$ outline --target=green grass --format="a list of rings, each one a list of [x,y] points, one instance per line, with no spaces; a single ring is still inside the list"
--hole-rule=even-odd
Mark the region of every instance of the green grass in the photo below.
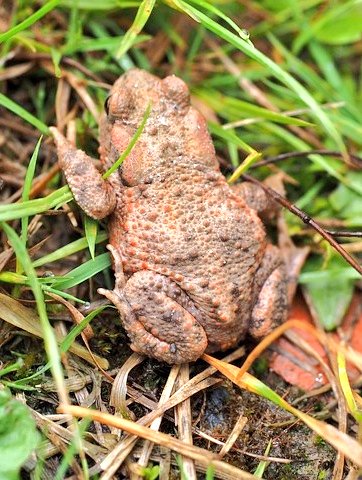
[[[64,346],[58,347],[48,316],[49,310],[45,302],[47,291],[76,302],[85,302],[74,289],[110,267],[110,259],[103,246],[108,235],[91,219],[84,219],[84,235],[48,252],[34,256],[28,236],[31,219],[52,209],[60,209],[73,200],[68,186],[61,186],[59,175],[48,183],[46,191],[37,198],[29,198],[35,178],[50,165],[44,162],[50,138],[49,126],[55,124],[56,89],[62,72],[70,72],[86,89],[100,112],[108,92],[100,82],[111,84],[122,72],[136,66],[160,75],[175,73],[188,83],[194,99],[218,117],[209,115],[209,126],[219,155],[230,162],[229,174],[239,166],[248,155],[272,156],[292,150],[302,151],[321,147],[340,151],[345,157],[340,159],[313,154],[302,158],[291,158],[278,165],[294,183],[286,183],[287,197],[326,225],[333,222],[343,228],[361,229],[362,193],[362,173],[349,167],[347,151],[362,156],[362,90],[359,41],[362,37],[362,2],[357,0],[328,3],[317,0],[250,1],[247,8],[240,2],[229,0],[209,2],[202,0],[127,1],[113,0],[54,0],[39,2],[19,2],[8,22],[8,30],[0,34],[0,54],[2,70],[22,62],[17,57],[19,48],[25,55],[44,55],[50,63],[38,63],[21,77],[7,79],[0,93],[0,110],[34,131],[39,139],[33,146],[26,172],[21,198],[18,202],[0,205],[0,223],[17,257],[17,268],[0,271],[0,280],[12,295],[21,297],[28,287],[32,290],[44,334],[45,355],[43,375],[50,366],[60,397],[65,393],[63,370],[60,359]],[[299,243],[308,244],[313,252],[300,278],[327,328],[338,325],[349,303],[358,274],[330,251],[330,247],[312,232],[305,232],[302,223],[290,214],[286,214],[289,231]],[[76,104],[76,133],[80,146],[96,157],[97,121],[80,100],[76,89],[72,89],[70,108]],[[82,260],[61,277],[41,277],[47,264],[59,265],[76,255]],[[71,445],[63,457],[56,478],[63,478],[77,451],[81,451],[79,431],[76,443]],[[16,358],[12,358],[2,375],[8,386],[20,385]],[[145,116],[127,150],[104,176],[108,176],[118,167],[137,141],[147,119],[150,107],[145,104]],[[163,43],[147,49],[149,40],[160,42],[159,36],[168,41],[161,59],[152,56]],[[262,180],[270,173],[270,167],[260,167],[252,173]],[[74,338],[95,316],[89,314],[70,337]],[[245,162],[241,168],[250,169],[253,162]],[[320,295],[321,284],[330,295]],[[81,462],[87,477],[87,467],[81,454]],[[180,30],[180,18],[188,26]],[[32,370],[24,379],[37,375]],[[28,142],[20,136],[18,142]],[[262,463],[259,472],[267,467]],[[54,67],[55,77],[49,72]],[[244,29],[247,20],[249,32]]]
[[[51,359],[52,373],[55,381],[57,385],[57,389],[63,401],[67,401],[64,395],[66,391],[64,384],[63,372],[61,367],[60,354],[54,332],[48,319],[43,292],[39,281],[25,246],[24,244],[14,230],[8,224],[4,223],[1,226],[6,234],[16,254],[16,256],[22,267],[27,275],[29,283],[34,295],[41,324],[44,335],[44,342],[45,350],[49,359]]]

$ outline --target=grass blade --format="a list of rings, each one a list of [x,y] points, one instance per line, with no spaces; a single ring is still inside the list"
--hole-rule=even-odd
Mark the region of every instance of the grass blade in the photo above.
[[[93,260],[90,260],[79,266],[74,269],[67,274],[64,279],[59,280],[53,284],[54,288],[65,289],[70,288],[83,282],[87,280],[111,265],[110,257],[108,253],[105,253],[98,256]]]
[[[52,208],[60,206],[72,200],[73,196],[68,186],[65,186],[48,195],[47,197],[26,201],[26,202],[8,205],[0,205],[0,222],[18,219],[42,213]]]
[[[126,33],[121,43],[116,55],[116,59],[122,57],[129,49],[132,46],[138,35],[144,26],[152,12],[156,0],[143,0],[138,10],[134,21],[132,25]]]
[[[49,136],[50,132],[48,126],[46,125],[40,120],[31,114],[26,110],[15,102],[4,95],[5,94],[0,93],[0,105],[12,112],[24,120],[32,125],[36,128],[42,133]]]
[[[266,398],[278,406],[289,412],[304,422],[309,427],[335,448],[340,451],[348,458],[362,468],[362,446],[356,440],[345,433],[338,430],[331,425],[316,419],[292,406],[269,387],[259,380],[246,372],[238,381],[239,368],[233,365],[214,358],[204,353],[203,357],[207,362],[222,373],[234,383],[238,385],[239,387]]]
[[[43,137],[41,136],[38,141],[35,148],[29,163],[26,174],[24,184],[22,195],[22,202],[27,201],[29,198],[32,182],[34,175],[37,161],[40,147],[41,143]],[[26,247],[27,232],[29,217],[23,217],[21,220],[21,239]]]
[[[49,321],[47,314],[45,302],[42,290],[35,271],[28,253],[23,243],[14,230],[6,223],[2,222],[1,226],[6,234],[15,252],[17,257],[28,277],[28,280],[33,292],[35,298],[43,335],[44,344],[47,356],[51,363],[51,369],[54,380],[57,386],[57,390],[60,400],[68,403],[59,349],[54,331]]]
[[[61,0],[50,0],[45,3],[45,5],[38,10],[27,18],[22,22],[16,25],[4,33],[0,34],[0,43],[8,40],[14,36],[18,33],[28,28],[52,10],[59,4]]]
[[[127,157],[135,145],[143,131],[144,128],[151,111],[151,103],[149,103],[146,109],[141,122],[124,151],[112,166],[103,174],[103,178],[106,179],[114,172],[115,172]]]
[[[268,120],[282,124],[300,126],[311,126],[312,124],[303,120],[276,112],[270,110],[239,99],[222,94],[215,90],[209,89],[207,90],[199,89],[195,91],[196,96],[200,98],[215,111],[221,116],[228,119],[229,121],[233,121],[251,117],[261,120]]]
[[[54,262],[87,248],[88,243],[86,238],[81,238],[62,247],[51,253],[44,256],[33,261],[34,269],[45,264]],[[95,243],[98,244],[106,240],[108,235],[104,232],[99,232],[95,240]]]
[[[309,106],[318,122],[335,144],[340,151],[345,152],[346,150],[343,140],[341,136],[336,128],[322,109],[318,103],[304,87],[294,78],[277,64],[249,43],[243,40],[213,20],[203,13],[193,7],[186,2],[179,0],[181,4],[186,5],[199,19],[203,26],[241,51],[262,65],[278,79],[295,92],[304,103]]]
[[[88,248],[92,259],[94,260],[95,254],[95,248],[98,229],[98,222],[94,219],[88,216],[84,216],[84,226],[86,238],[88,244]]]

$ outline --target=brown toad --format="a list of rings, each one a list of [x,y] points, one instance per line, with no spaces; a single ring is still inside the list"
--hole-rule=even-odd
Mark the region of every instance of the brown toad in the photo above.
[[[267,243],[264,228],[255,210],[246,203],[253,204],[253,195],[241,184],[232,189],[220,172],[213,144],[203,116],[191,106],[189,92],[185,82],[173,75],[162,80],[142,70],[132,69],[114,83],[100,126],[100,157],[105,170],[111,166],[125,149],[142,120],[148,103],[152,105],[151,112],[139,140],[120,168],[105,181],[95,167],[93,160],[80,150],[75,149],[56,129],[52,129],[57,147],[60,165],[77,202],[87,215],[97,219],[108,216],[109,241],[115,272],[115,287],[113,291],[100,290],[118,309],[135,351],[172,364],[194,361],[205,351],[211,352],[232,347],[249,332],[255,337],[263,336],[284,319],[287,311],[287,293],[284,266],[278,249]]]

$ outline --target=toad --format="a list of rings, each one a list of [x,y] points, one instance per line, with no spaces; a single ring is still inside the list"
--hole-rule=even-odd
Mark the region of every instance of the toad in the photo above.
[[[143,70],[132,69],[120,77],[112,87],[100,125],[100,156],[104,171],[108,169],[126,148],[143,118],[147,105],[151,101],[151,112],[136,144],[119,169],[104,180],[90,157],[67,141],[56,128],[52,128],[61,167],[77,203],[86,214],[98,220],[108,216],[109,246],[115,272],[115,286],[113,291],[99,289],[117,308],[134,351],[173,364],[195,361],[205,352],[224,350],[234,346],[249,333],[256,338],[264,336],[285,319],[287,311],[287,286],[285,269],[279,249],[267,242],[265,230],[256,210],[265,208],[254,200],[253,188],[244,183],[231,188],[220,170],[213,144],[203,116],[191,106],[189,90],[182,80],[174,75],[161,79]]]

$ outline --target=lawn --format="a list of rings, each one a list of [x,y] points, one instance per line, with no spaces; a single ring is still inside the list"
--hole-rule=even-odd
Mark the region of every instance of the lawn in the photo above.
[[[362,363],[362,296],[361,291],[362,213],[362,1],[354,0],[321,1],[187,0],[92,0],[4,1],[0,8],[0,480],[29,479],[214,479],[358,479],[362,472],[362,400],[360,395]],[[79,209],[57,161],[52,125],[93,159],[99,170],[99,124],[113,83],[125,72],[136,67],[163,78],[173,74],[184,80],[190,91],[192,104],[206,119],[222,172],[231,186],[243,181],[254,182],[277,212],[266,223],[268,238],[281,249],[290,281],[288,320],[258,343],[248,337],[232,350],[205,355],[194,363],[171,366],[133,352],[116,310],[97,288],[113,289],[115,279],[107,246],[107,219],[95,220]],[[152,102],[145,98],[138,124],[112,166],[103,166],[103,179],[112,179],[129,158],[135,158],[152,114]]]

